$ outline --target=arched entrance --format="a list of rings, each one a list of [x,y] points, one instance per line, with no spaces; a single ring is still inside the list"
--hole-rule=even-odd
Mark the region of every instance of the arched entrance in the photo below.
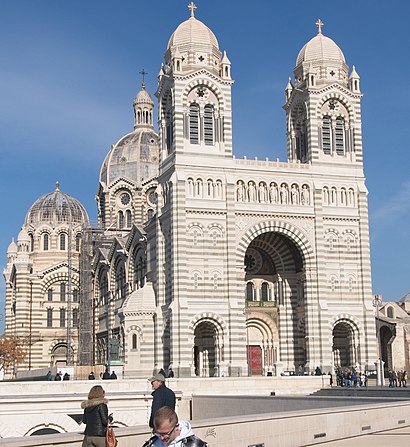
[[[219,375],[218,372],[218,365],[220,361],[218,334],[217,328],[213,322],[205,320],[198,323],[194,331],[194,359],[195,375],[203,377],[211,377]]]
[[[333,333],[333,359],[335,367],[350,367],[355,366],[357,362],[355,336],[355,332],[351,324],[347,322],[339,322],[334,326]]]
[[[386,325],[380,326],[380,336],[381,350],[382,360],[384,363],[384,367],[385,375],[389,369],[392,370],[394,369],[392,354],[392,343],[395,337],[394,331]]]
[[[53,365],[59,367],[63,367],[67,365],[67,345],[64,343],[58,343],[53,349],[51,355],[51,365]]]
[[[247,248],[244,259],[245,271],[245,281],[244,288],[246,316],[252,315],[252,321],[247,317],[247,354],[249,374],[257,374],[280,373],[283,369],[295,371],[306,365],[305,302],[305,282],[304,265],[301,250],[294,241],[287,236],[278,232],[266,232],[253,239]],[[280,328],[280,336],[278,331],[271,328]]]

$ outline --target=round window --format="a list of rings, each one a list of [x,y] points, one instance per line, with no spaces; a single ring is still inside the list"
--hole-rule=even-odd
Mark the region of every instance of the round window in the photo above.
[[[121,204],[126,205],[128,205],[130,201],[130,195],[127,193],[122,193],[120,197]]]

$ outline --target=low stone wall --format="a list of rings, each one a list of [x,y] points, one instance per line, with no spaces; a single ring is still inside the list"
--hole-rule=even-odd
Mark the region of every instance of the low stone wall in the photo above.
[[[243,416],[197,421],[192,425],[196,434],[208,442],[209,447],[248,447],[252,445],[267,447],[295,447],[319,444],[323,442],[347,438],[410,425],[410,403],[399,403],[359,406],[333,409],[290,412],[283,415],[271,414]],[[82,435],[77,433],[67,434],[38,436],[0,440],[0,445],[6,445],[10,447],[46,447],[50,446],[69,447],[81,447]],[[144,442],[150,435],[148,430],[144,427],[129,427],[116,429],[119,447],[135,447],[142,446]]]

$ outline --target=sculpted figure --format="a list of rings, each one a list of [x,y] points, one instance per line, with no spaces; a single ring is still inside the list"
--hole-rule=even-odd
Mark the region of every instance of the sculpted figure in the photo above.
[[[237,201],[242,202],[244,199],[244,185],[242,181],[240,181],[237,186]]]
[[[309,191],[307,188],[307,185],[303,185],[301,193],[301,204],[304,205],[308,205],[310,204]]]
[[[295,184],[293,184],[291,188],[291,198],[292,204],[296,205],[299,204],[299,193],[298,189],[297,189]]]
[[[276,204],[278,201],[278,189],[276,183],[271,183],[270,186],[269,190],[270,202],[274,204]]]
[[[280,195],[281,203],[283,204],[287,204],[288,202],[288,190],[286,186],[287,185],[283,183],[281,186],[280,191]]]
[[[264,203],[266,200],[266,191],[264,183],[261,182],[259,185],[259,201],[260,203]]]
[[[250,181],[248,187],[248,198],[249,202],[254,202],[255,200],[255,185],[253,181]]]

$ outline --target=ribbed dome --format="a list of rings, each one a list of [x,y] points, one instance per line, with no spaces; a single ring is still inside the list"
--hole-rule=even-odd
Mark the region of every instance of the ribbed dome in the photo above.
[[[27,225],[34,224],[34,225],[46,223],[53,225],[54,224],[66,223],[77,224],[88,224],[89,220],[87,213],[85,209],[78,200],[65,193],[61,192],[57,181],[56,189],[52,192],[46,194],[35,201],[26,215],[25,224]]]
[[[324,61],[333,60],[339,61],[345,63],[345,58],[342,51],[335,42],[331,39],[325,36],[321,33],[319,33],[307,43],[304,46],[300,51],[297,58],[296,62],[296,66],[304,62]]]
[[[148,104],[154,106],[154,103],[150,95],[146,89],[145,90],[145,85],[143,84],[141,89],[137,94],[134,100],[134,105],[139,104]]]
[[[108,186],[119,178],[125,178],[130,180],[139,186],[145,181],[158,175],[159,163],[159,156],[158,135],[152,130],[146,129],[137,129],[123,137],[111,148],[104,161],[100,173],[100,182]]]
[[[189,19],[180,24],[170,38],[168,44],[168,49],[177,46],[182,46],[188,44],[211,45],[219,49],[218,42],[214,34],[205,24],[198,20],[193,15]]]
[[[410,302],[410,293],[405,294],[402,298],[401,296],[401,299],[398,301],[401,303]]]
[[[23,227],[19,233],[17,240],[18,243],[30,242],[30,237],[28,233],[24,227]]]

